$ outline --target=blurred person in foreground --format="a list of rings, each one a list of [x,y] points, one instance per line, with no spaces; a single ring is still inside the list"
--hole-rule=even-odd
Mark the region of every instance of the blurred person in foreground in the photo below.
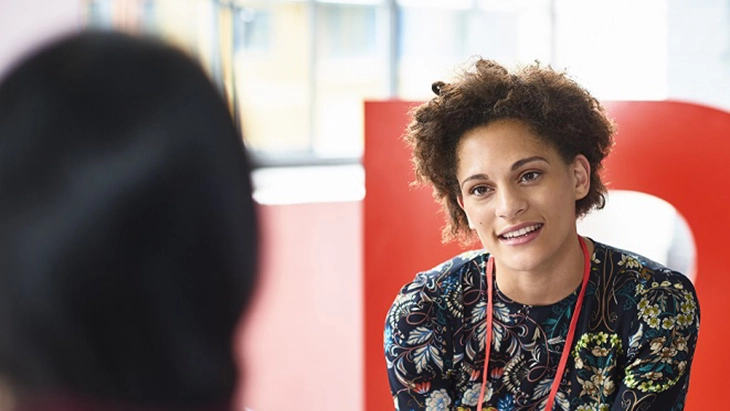
[[[223,98],[198,64],[179,51],[154,40],[134,38],[116,33],[88,32],[70,36],[40,50],[16,66],[0,84],[0,348],[0,373],[3,383],[2,400],[8,410],[230,410],[238,375],[232,339],[242,311],[251,297],[257,264],[257,227],[246,151]]]
[[[599,102],[566,74],[535,64],[511,72],[492,60],[479,60],[451,83],[434,83],[435,98],[416,108],[405,137],[412,149],[417,180],[431,185],[447,216],[445,238],[480,242],[484,249],[464,253],[421,273],[398,294],[387,317],[385,328],[385,356],[395,407],[402,411],[483,410],[487,411],[620,410],[666,411],[683,409],[699,330],[700,312],[695,288],[686,276],[629,251],[621,250],[577,234],[576,219],[604,205],[606,189],[601,177],[602,162],[613,145],[614,126]]]

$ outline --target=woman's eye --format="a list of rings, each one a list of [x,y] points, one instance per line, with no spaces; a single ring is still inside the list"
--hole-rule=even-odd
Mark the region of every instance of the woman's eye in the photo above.
[[[525,173],[521,176],[521,180],[525,182],[529,182],[533,181],[537,179],[541,176],[541,173],[536,171],[530,171]]]
[[[490,188],[486,186],[475,186],[469,191],[471,195],[481,196],[489,193],[490,192]]]

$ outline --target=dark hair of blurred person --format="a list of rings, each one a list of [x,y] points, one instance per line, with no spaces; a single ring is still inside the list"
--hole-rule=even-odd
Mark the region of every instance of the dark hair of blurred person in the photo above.
[[[232,349],[234,331],[253,288],[256,268],[257,234],[249,166],[244,147],[224,100],[200,66],[182,52],[160,42],[114,33],[88,32],[70,36],[40,50],[16,66],[0,85],[0,348],[0,373],[12,392],[16,409],[229,410],[238,372]]]

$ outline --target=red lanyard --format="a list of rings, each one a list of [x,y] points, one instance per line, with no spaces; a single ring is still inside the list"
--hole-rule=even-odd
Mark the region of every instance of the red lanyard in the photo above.
[[[579,241],[584,255],[584,268],[582,284],[575,306],[575,310],[571,319],[570,325],[556,373],[551,388],[546,405],[545,411],[552,411],[553,404],[566,366],[575,332],[579,315],[580,314],[590,273],[590,258],[585,242],[582,237],[578,236]],[[477,411],[481,411],[484,399],[485,391],[488,375],[488,369],[490,354],[492,337],[493,309],[493,277],[494,259],[491,255],[487,263],[486,276],[488,285],[487,294],[486,335],[485,362],[483,376],[483,381],[480,392]]]

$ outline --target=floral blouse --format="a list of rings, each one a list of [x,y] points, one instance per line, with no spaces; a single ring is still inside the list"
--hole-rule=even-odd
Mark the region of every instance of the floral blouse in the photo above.
[[[688,385],[690,368],[698,333],[700,314],[694,287],[687,277],[637,255],[595,242],[589,281],[566,369],[552,410],[662,410],[683,410]],[[384,339],[388,375],[396,409],[400,411],[476,410],[481,386],[485,351],[486,283],[483,272],[489,254],[483,251],[472,251],[460,255],[428,271],[419,273],[413,281],[402,288],[387,316]],[[493,337],[488,379],[483,406],[485,411],[543,410],[554,378],[573,312],[579,289],[561,301],[548,306],[525,305],[512,301],[495,288],[493,313]]]

